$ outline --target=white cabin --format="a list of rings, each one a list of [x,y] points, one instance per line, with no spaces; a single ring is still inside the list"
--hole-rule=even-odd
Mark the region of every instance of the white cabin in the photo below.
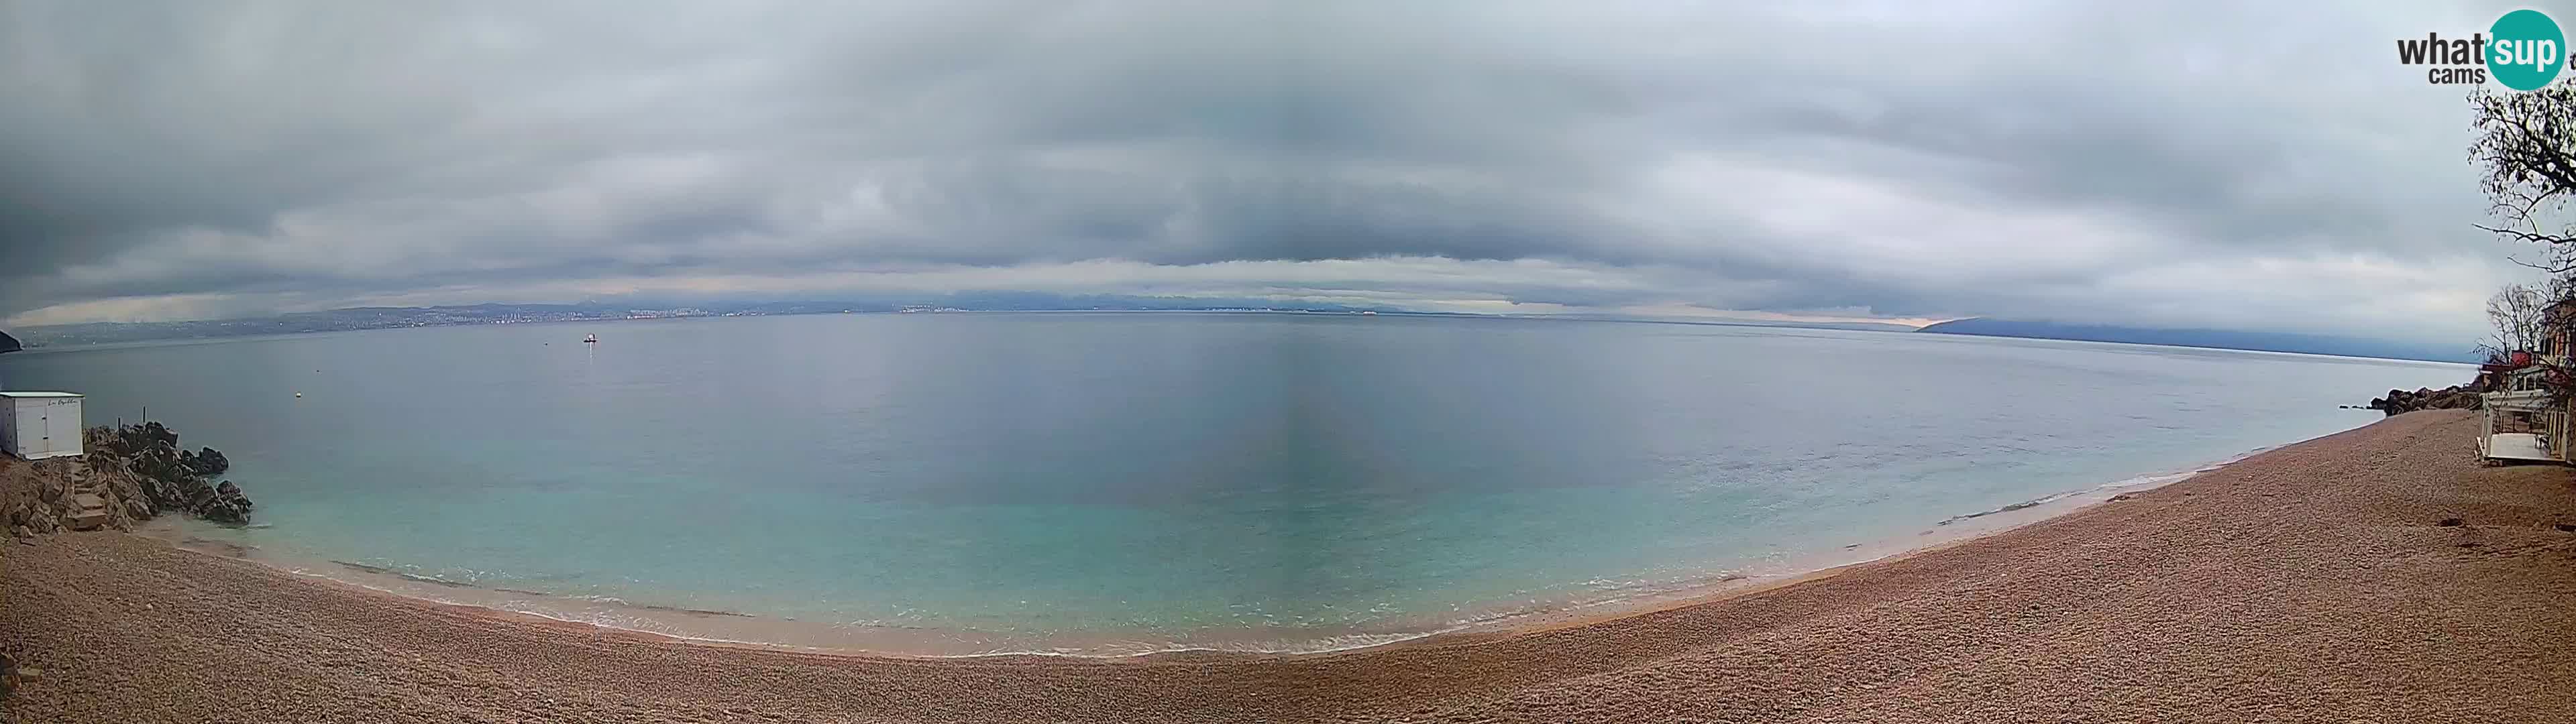
[[[83,396],[75,393],[58,392],[0,391],[0,451],[25,460],[82,455],[84,428],[82,409]]]

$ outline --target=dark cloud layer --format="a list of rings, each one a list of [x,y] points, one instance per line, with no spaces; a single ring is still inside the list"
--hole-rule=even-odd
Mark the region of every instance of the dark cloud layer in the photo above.
[[[1739,311],[1862,317],[2027,316],[2083,321],[2473,337],[2484,293],[2515,277],[2506,246],[2468,229],[2484,211],[2467,164],[2464,95],[2393,62],[2393,39],[2480,29],[2504,8],[2403,3],[2241,7],[2239,3],[1798,3],[470,3],[0,2],[0,317],[23,323],[234,314],[379,302],[549,301],[625,294],[813,296],[879,291],[1018,290],[1365,299],[1429,309]]]

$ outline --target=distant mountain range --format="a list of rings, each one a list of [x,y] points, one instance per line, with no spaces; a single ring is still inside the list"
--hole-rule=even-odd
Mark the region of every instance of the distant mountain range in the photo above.
[[[2411,360],[2476,363],[2484,359],[2469,345],[2447,346],[2337,336],[2196,329],[2162,329],[1974,318],[1932,324],[1915,331],[1923,333],[2113,342],[2208,348],[2302,353]]]

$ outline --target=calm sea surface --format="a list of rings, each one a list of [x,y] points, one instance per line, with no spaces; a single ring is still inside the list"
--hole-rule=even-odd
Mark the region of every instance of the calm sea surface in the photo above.
[[[2379,413],[2335,408],[2391,389],[2459,383],[2467,366],[2152,347],[1911,334],[1574,321],[1252,314],[1043,313],[796,316],[388,330],[17,354],[0,359],[9,387],[86,392],[93,425],[149,412],[197,445],[225,450],[266,528],[197,532],[272,550],[562,598],[738,612],[836,625],[964,632],[1010,640],[1109,636],[1154,647],[1257,637],[1292,649],[1696,582],[1921,531],[1944,519],[2206,463],[2371,422]]]

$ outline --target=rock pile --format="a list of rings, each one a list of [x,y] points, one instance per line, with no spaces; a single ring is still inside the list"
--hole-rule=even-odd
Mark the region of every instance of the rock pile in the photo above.
[[[156,421],[137,425],[91,428],[87,441],[93,471],[105,465],[122,469],[138,480],[142,498],[154,511],[181,510],[212,520],[235,525],[247,524],[253,504],[231,481],[208,482],[229,469],[229,462],[221,453],[208,447],[192,452],[179,447],[177,434]]]
[[[48,533],[94,527],[129,528],[133,520],[149,517],[149,508],[127,503],[140,498],[139,488],[129,479],[88,473],[80,458],[59,458],[30,462],[0,455],[0,529],[19,538]]]
[[[2467,386],[2456,385],[2438,390],[2424,387],[2412,392],[2391,389],[2386,397],[2371,400],[2367,409],[2383,410],[2388,416],[2426,409],[2482,409],[2483,401],[2478,392]]]
[[[229,462],[221,452],[208,448],[191,451],[178,448],[178,436],[158,422],[139,425],[90,428],[84,436],[85,454],[29,462],[0,455],[0,531],[22,539],[60,531],[105,528],[125,530],[164,511],[183,511],[222,523],[247,525],[253,504],[233,482],[214,479],[229,470]]]

